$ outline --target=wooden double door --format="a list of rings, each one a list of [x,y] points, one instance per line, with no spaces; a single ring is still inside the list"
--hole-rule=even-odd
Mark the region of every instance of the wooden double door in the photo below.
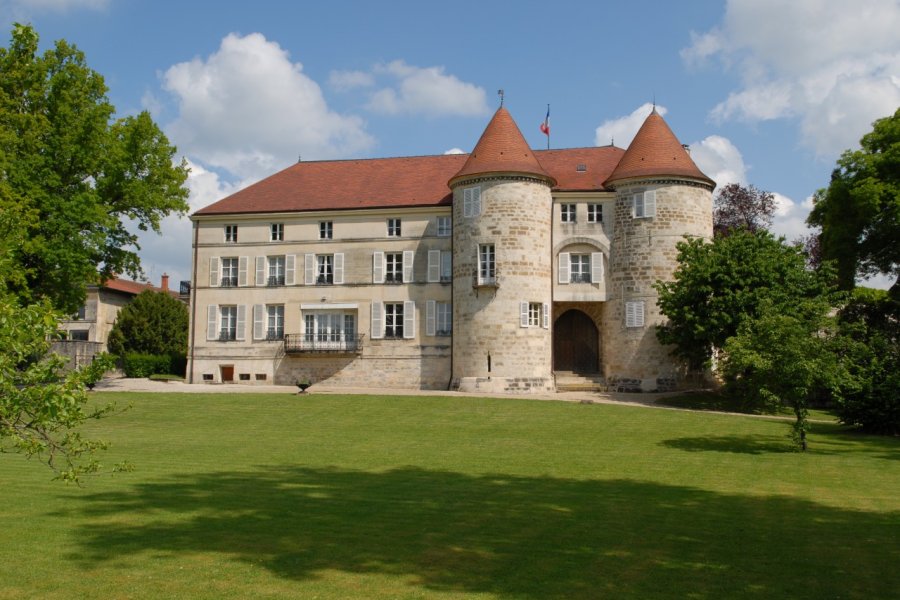
[[[578,373],[593,374],[600,372],[600,352],[599,331],[591,318],[581,310],[571,309],[562,314],[554,323],[553,337],[554,349],[554,371],[570,371]]]

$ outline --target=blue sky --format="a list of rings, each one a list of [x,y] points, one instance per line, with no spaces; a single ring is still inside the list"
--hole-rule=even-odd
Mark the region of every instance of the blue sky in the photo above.
[[[533,147],[546,146],[538,127],[550,103],[553,148],[628,143],[654,100],[678,137],[691,146],[693,159],[719,183],[750,183],[777,194],[779,209],[774,230],[792,239],[802,234],[810,196],[827,183],[836,158],[871,128],[871,121],[892,114],[900,104],[900,3],[896,0],[752,0],[664,2],[496,2],[491,0],[443,2],[172,2],[163,0],[0,0],[0,24],[8,35],[13,20],[34,24],[45,47],[62,37],[85,52],[89,65],[106,77],[110,99],[122,115],[148,109],[192,167],[190,203],[193,211],[298,160],[439,154],[456,149],[471,150],[498,103],[496,90],[505,89],[506,105]],[[163,236],[144,236],[141,254],[147,276],[156,283],[165,271],[176,281],[190,278],[190,226],[187,218],[165,220]]]

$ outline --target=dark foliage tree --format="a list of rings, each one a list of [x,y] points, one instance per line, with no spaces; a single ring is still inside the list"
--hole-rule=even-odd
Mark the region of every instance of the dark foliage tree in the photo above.
[[[109,337],[108,344],[111,352],[122,357],[127,352],[158,355],[184,355],[187,348],[188,326],[189,318],[187,306],[167,293],[147,290],[135,297],[133,301],[120,310]]]
[[[895,278],[893,293],[896,298],[900,297],[900,287],[897,280],[900,275],[900,108],[893,115],[876,121],[873,125],[873,130],[861,139],[859,150],[845,151],[837,162],[837,168],[833,171],[829,187],[818,191],[814,199],[815,204],[808,219],[810,225],[821,227],[820,237],[823,259],[835,261],[839,285],[844,289],[851,289],[857,277],[881,273]]]
[[[38,53],[38,34],[29,26],[15,25],[9,47],[0,51],[0,204],[15,208],[23,238],[13,251],[14,275],[4,283],[26,304],[47,298],[58,311],[71,312],[83,303],[86,285],[119,273],[140,277],[137,236],[128,229],[129,222],[141,230],[160,231],[161,218],[169,214],[187,212],[186,163],[173,164],[175,150],[147,113],[113,120],[114,111],[102,76],[89,68],[81,51],[61,40],[42,55]]]
[[[768,230],[771,225],[776,206],[773,193],[760,190],[752,185],[746,187],[733,183],[720,188],[714,199],[713,223],[715,236],[724,236],[741,229],[753,232]]]

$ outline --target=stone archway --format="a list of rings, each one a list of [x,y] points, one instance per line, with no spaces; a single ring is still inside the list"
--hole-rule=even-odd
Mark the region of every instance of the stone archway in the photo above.
[[[572,371],[578,373],[591,374],[600,373],[599,331],[597,327],[589,316],[580,310],[570,308],[555,320],[553,332],[554,356],[554,371]]]

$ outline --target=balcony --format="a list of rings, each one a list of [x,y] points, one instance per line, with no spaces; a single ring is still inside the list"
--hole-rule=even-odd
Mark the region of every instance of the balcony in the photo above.
[[[341,340],[308,339],[305,334],[286,334],[284,337],[284,350],[286,354],[360,354],[362,351],[362,342],[365,334],[359,334],[356,336]]]
[[[473,288],[480,288],[484,287],[489,288],[500,288],[499,272],[495,269],[492,269],[488,271],[475,270],[473,274]]]

